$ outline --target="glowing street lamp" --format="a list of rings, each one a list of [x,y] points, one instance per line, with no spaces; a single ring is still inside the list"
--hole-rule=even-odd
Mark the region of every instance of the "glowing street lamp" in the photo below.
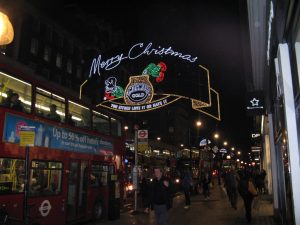
[[[238,151],[237,154],[240,155],[241,155],[241,151]]]
[[[197,121],[196,124],[197,128],[198,127],[202,126],[202,122],[201,121]]]
[[[128,126],[124,126],[124,130],[126,131],[130,128]]]
[[[217,133],[215,133],[214,136],[215,139],[218,139],[219,138],[219,134]]]
[[[231,159],[231,157],[232,156],[228,155],[227,154],[226,159]]]
[[[161,139],[161,137],[157,137],[157,140],[160,141]]]
[[[233,151],[235,151],[235,148],[233,147],[230,149]]]
[[[179,145],[182,147],[184,147],[184,144]]]
[[[0,12],[0,45],[5,45],[10,44],[13,40],[14,36],[14,32],[13,27],[7,15],[2,12]]]
[[[228,145],[228,142],[226,141],[224,141],[223,145],[226,146]]]

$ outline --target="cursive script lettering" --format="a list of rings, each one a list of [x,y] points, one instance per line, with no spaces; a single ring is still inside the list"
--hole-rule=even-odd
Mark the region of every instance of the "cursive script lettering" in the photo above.
[[[117,55],[106,60],[103,60],[101,55],[100,55],[96,58],[93,59],[92,62],[90,69],[89,78],[93,75],[96,74],[101,75],[101,69],[108,70],[114,69],[115,68],[120,65],[121,62],[125,59],[133,60],[138,58],[144,55],[148,55],[148,56],[153,54],[156,55],[170,55],[192,63],[196,61],[197,57],[192,58],[192,56],[188,54],[184,54],[173,50],[172,47],[164,48],[160,46],[157,47],[159,48],[153,48],[152,44],[151,42],[146,45],[143,44],[145,43],[138,43],[132,46],[129,50],[126,56],[124,53]]]

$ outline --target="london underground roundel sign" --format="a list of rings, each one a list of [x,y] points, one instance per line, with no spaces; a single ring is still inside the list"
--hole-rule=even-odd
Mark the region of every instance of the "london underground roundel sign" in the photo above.
[[[138,133],[138,138],[143,139],[148,138],[148,130],[139,130]]]

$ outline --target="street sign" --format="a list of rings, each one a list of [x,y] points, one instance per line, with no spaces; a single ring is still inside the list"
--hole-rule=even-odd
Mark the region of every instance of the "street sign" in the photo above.
[[[212,143],[211,142],[209,139],[202,139],[199,144],[199,146],[205,146]]]
[[[138,139],[147,139],[148,137],[148,130],[138,130]]]
[[[20,129],[20,146],[34,146],[35,140],[35,127],[33,126],[21,126]]]
[[[218,151],[222,153],[227,153],[227,150],[224,148],[223,148]]]
[[[148,142],[138,142],[138,152],[144,152],[148,150]]]
[[[212,149],[214,153],[217,153],[218,151],[218,147],[216,146],[215,145]]]

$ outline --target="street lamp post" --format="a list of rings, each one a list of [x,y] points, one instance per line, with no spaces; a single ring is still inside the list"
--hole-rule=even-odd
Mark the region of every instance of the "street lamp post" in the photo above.
[[[192,154],[191,139],[191,132],[190,127],[189,125],[188,133],[189,143],[190,153],[189,158],[190,156],[190,170],[192,173]],[[195,123],[196,127],[198,128],[202,126],[202,122],[199,120],[198,119]],[[199,151],[199,156],[200,154],[200,149]],[[197,136],[198,138],[198,135]]]
[[[134,125],[134,141],[135,159],[135,164],[133,170],[133,176],[134,194],[134,209],[133,213],[137,213],[137,201],[138,177],[138,131],[139,127],[138,125]]]
[[[190,138],[191,140],[190,128],[190,126],[188,130],[189,140],[189,148],[190,152],[189,150],[190,163],[189,164],[191,174],[192,172],[192,153],[191,142]]]
[[[220,152],[216,153],[218,154],[218,160],[217,158],[218,162],[218,169],[217,167],[218,173],[218,185],[221,185],[221,170],[223,162],[222,155],[220,158]],[[215,134],[214,132],[214,138],[216,142],[217,147],[218,145],[218,143],[220,135],[216,132]]]

